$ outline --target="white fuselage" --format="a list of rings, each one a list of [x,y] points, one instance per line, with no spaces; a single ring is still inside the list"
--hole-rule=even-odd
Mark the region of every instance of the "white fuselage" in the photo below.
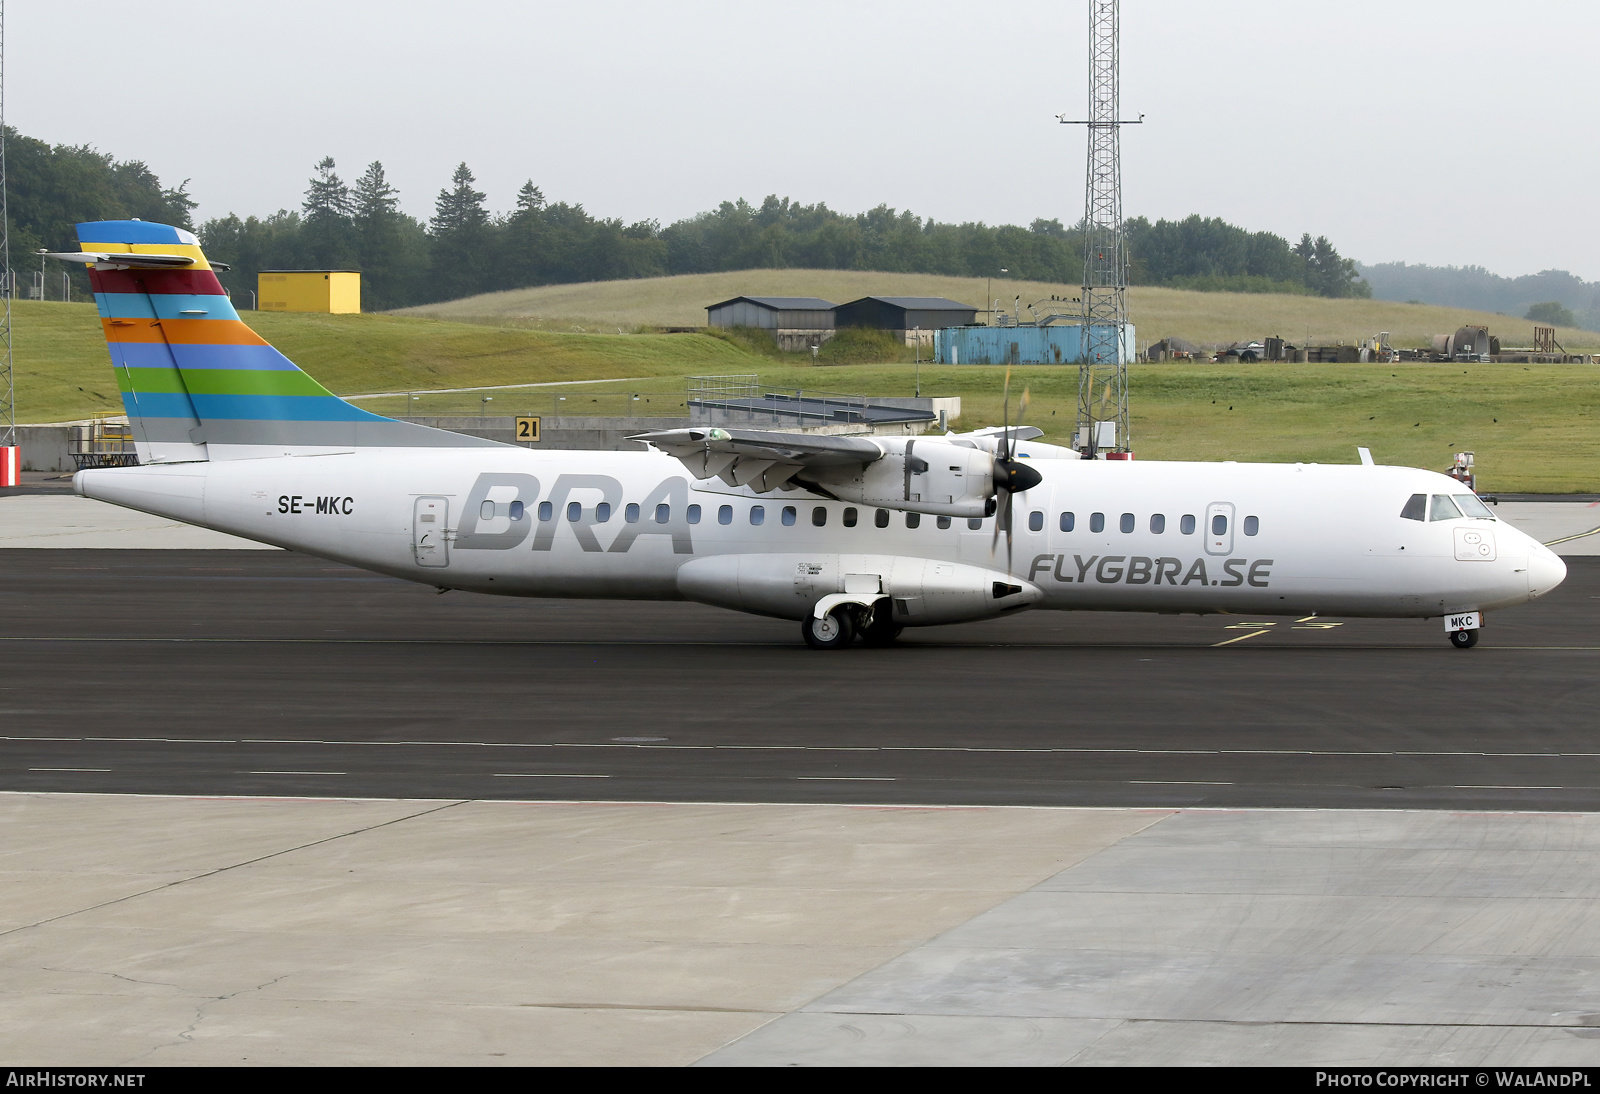
[[[770,556],[779,576],[793,571],[845,587],[845,576],[917,560],[1008,575],[1028,587],[1033,606],[1054,609],[1433,617],[1521,604],[1559,584],[1566,568],[1550,550],[1503,522],[1479,517],[1420,522],[1399,516],[1409,495],[1466,494],[1466,487],[1443,475],[1404,467],[1037,460],[1043,483],[1014,499],[1013,549],[993,533],[996,518],[947,520],[832,501],[799,490],[762,493],[691,478],[676,459],[657,453],[472,449],[382,449],[377,451],[81,471],[75,487],[87,496],[443,588],[522,596],[640,599],[685,598],[802,619],[819,589],[795,576],[793,604],[695,591],[724,572],[707,558]],[[700,587],[679,578],[689,561],[700,567]]]

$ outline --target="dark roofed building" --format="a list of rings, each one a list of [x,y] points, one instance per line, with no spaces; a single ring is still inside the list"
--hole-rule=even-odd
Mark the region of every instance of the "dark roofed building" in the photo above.
[[[707,307],[708,325],[718,327],[756,327],[766,329],[807,329],[818,330],[834,328],[835,305],[825,300],[807,297],[772,297],[740,296]]]
[[[835,333],[835,304],[819,298],[800,297],[740,296],[707,307],[708,325],[715,327],[749,327],[769,330],[782,350],[801,351],[828,341]]]
[[[973,324],[978,308],[945,298],[869,296],[839,306],[834,310],[837,328],[859,327],[892,331],[909,343],[916,337],[914,332],[920,328],[924,343],[932,345],[933,330]]]

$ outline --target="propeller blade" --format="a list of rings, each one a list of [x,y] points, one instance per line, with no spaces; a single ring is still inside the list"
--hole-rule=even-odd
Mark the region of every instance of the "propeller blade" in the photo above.
[[[999,447],[999,455],[1002,460],[1007,459],[1010,453],[1009,395],[1009,383],[1011,370],[1008,365],[1005,375],[1003,391],[1003,403],[1004,407],[1003,422],[1003,430]]]
[[[1013,570],[1013,515],[1012,508],[1015,494],[1008,490],[1005,506],[1006,539],[1007,547],[1007,565],[1006,574],[1011,574]]]
[[[1010,491],[997,483],[995,521],[991,541],[991,559],[996,555],[1001,527],[1007,518],[1010,495]]]

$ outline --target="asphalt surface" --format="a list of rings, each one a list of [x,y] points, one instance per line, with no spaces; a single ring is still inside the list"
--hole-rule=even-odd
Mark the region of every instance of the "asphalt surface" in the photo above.
[[[0,790],[222,795],[1172,806],[1382,807],[1532,810],[1600,810],[1599,558],[1569,558],[1569,580],[1543,601],[1491,616],[1476,650],[1451,648],[1438,621],[1310,620],[1037,613],[986,623],[909,632],[895,648],[818,653],[801,644],[797,626],[688,604],[513,600],[435,591],[284,551],[0,550]]]

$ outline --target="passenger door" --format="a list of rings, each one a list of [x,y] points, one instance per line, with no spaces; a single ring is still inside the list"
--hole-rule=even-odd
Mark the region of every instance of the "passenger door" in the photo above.
[[[417,565],[427,567],[446,567],[448,563],[448,546],[446,538],[446,530],[448,515],[448,498],[437,496],[422,496],[417,498],[414,505],[413,528],[413,554]]]

